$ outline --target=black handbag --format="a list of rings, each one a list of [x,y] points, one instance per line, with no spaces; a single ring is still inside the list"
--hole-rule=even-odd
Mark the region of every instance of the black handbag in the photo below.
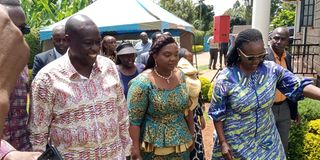
[[[38,159],[39,160],[63,160],[63,159],[60,153],[57,149],[57,148],[52,145],[48,144],[46,145],[46,149]]]

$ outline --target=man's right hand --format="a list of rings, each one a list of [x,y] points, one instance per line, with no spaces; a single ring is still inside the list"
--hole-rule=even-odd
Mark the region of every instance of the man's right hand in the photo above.
[[[24,152],[16,151],[12,151],[10,152],[5,156],[3,160],[37,160],[37,158],[42,154],[39,152]]]
[[[142,160],[140,148],[138,147],[134,147],[134,145],[131,149],[131,156],[132,160]]]
[[[233,160],[234,158],[233,152],[232,151],[230,147],[227,143],[228,142],[222,142],[221,145],[221,150],[223,157],[227,160]]]

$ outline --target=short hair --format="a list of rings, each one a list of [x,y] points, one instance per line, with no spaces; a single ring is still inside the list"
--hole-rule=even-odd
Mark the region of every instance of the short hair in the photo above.
[[[243,44],[251,42],[256,42],[261,40],[263,41],[262,35],[260,31],[256,29],[246,29],[238,34],[237,38],[235,40],[235,44],[232,48],[230,52],[227,56],[227,66],[231,67],[232,66],[236,64],[240,60],[240,56],[238,55],[237,48],[243,49],[242,48]]]
[[[65,26],[63,25],[57,25],[59,26],[55,26],[52,30],[52,34],[53,34],[59,30],[62,29],[65,31]]]
[[[103,46],[107,43],[107,39],[110,38],[114,38],[115,40],[117,39],[113,36],[107,35],[105,36],[104,36],[101,42],[101,49],[103,53],[106,53],[107,49],[106,47]]]
[[[162,33],[159,31],[154,32],[151,36],[152,42],[152,43],[155,42],[155,41],[158,36],[157,35]]]
[[[22,6],[20,4],[20,0],[0,0],[0,4],[7,6]]]
[[[179,58],[180,60],[181,58],[186,56],[187,49],[183,48],[179,48],[178,52]]]

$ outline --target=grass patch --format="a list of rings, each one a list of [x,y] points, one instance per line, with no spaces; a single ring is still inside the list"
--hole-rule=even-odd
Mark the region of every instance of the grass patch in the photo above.
[[[208,70],[208,66],[206,65],[202,66],[198,66],[198,71],[200,72],[201,71]]]

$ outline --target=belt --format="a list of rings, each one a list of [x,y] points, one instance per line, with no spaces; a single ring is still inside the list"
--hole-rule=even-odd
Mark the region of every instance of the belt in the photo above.
[[[274,105],[280,105],[286,101],[285,99],[284,101],[276,102],[274,102]]]

